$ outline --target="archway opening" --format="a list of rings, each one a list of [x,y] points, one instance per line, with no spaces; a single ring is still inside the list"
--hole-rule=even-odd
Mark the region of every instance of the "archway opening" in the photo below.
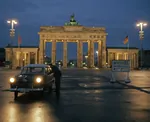
[[[77,67],[77,43],[75,42],[68,42],[68,48],[67,52],[68,56],[68,62],[67,66],[71,68],[72,67]]]
[[[44,58],[44,63],[47,64],[51,63],[51,53],[52,51],[51,44],[52,46],[51,42],[46,42],[45,45],[45,50],[44,55],[45,53]]]

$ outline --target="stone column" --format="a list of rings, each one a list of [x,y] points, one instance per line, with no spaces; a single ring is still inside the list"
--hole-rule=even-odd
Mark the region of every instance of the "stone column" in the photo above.
[[[139,60],[138,53],[136,53],[136,68],[140,67],[139,66]]]
[[[133,53],[133,67],[134,69],[136,64],[135,61],[135,53]]]
[[[20,68],[20,52],[17,53],[18,57],[17,62],[18,60],[18,65]]]
[[[40,40],[39,51],[39,63],[42,64],[44,63],[44,49],[45,51],[44,46],[45,41],[44,40]]]
[[[46,50],[46,40],[44,40],[44,47],[43,45],[44,49],[44,53],[43,51],[44,55],[44,60],[45,58],[46,52],[45,54]],[[45,60],[44,61],[45,63]]]
[[[98,67],[101,68],[102,68],[102,41],[98,41]],[[109,57],[109,51],[108,53],[108,57]],[[110,59],[108,59],[108,60],[109,60]]]
[[[111,57],[111,52],[108,51],[108,66],[112,65],[111,64],[112,56]],[[100,66],[100,68],[101,68],[101,67]]]
[[[132,53],[132,60],[131,58],[132,62],[132,70],[134,67],[134,53]]]
[[[21,61],[20,63],[21,56],[21,52],[18,53],[19,60],[18,58],[19,62],[19,67],[21,67]]]
[[[17,50],[16,55],[16,66],[19,66],[19,52]]]
[[[64,40],[63,43],[63,68],[67,68],[67,40]]]
[[[22,68],[23,64],[22,62],[23,58],[23,52],[20,52],[20,65]]]
[[[87,63],[87,67],[91,68],[90,67],[91,63],[90,65],[91,54],[90,47],[91,49],[90,45],[91,47],[90,42],[90,40],[88,40],[88,54]]]
[[[20,68],[20,50],[18,53],[18,65]]]
[[[17,56],[16,52],[13,52],[13,59],[12,57],[13,62],[12,69],[16,69],[17,65],[16,61],[17,62],[16,58],[17,59],[16,55]]]
[[[27,62],[27,53],[25,51],[24,56],[24,65],[25,65],[29,64]]]
[[[106,40],[103,40],[102,43],[102,67],[106,67]]]
[[[84,65],[82,65],[83,61],[83,42],[81,40],[77,42],[77,67],[80,68]]]
[[[90,39],[90,41],[88,41],[88,67],[90,68],[94,67],[94,41],[93,43]]]
[[[6,56],[5,61],[7,61],[10,59],[8,58],[9,56],[8,57],[9,53],[7,50],[9,49],[5,49],[6,51],[5,56],[5,58]]]
[[[51,62],[54,66],[56,62],[56,40],[52,40],[52,45],[51,58]]]
[[[132,56],[133,54],[132,59],[133,57],[132,61],[133,59],[133,66],[131,67],[135,68],[135,54],[133,52]]]
[[[118,53],[115,52],[115,60],[118,60]]]
[[[135,63],[135,68],[137,68],[137,63],[136,56],[136,52],[134,57]]]
[[[11,51],[8,51],[8,56],[7,54],[8,61],[11,61]]]
[[[30,52],[28,52],[28,58],[27,61],[29,65],[30,63]]]
[[[37,64],[37,51],[33,53],[35,53],[35,64]]]
[[[14,53],[14,57],[13,57],[15,61],[14,60],[15,63],[14,64],[16,67],[19,66],[19,55],[18,57],[19,52],[17,51],[15,52]]]

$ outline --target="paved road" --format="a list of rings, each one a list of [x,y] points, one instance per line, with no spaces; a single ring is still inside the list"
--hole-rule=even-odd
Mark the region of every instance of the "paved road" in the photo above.
[[[132,76],[133,83],[127,85],[122,82],[111,84],[108,79],[109,75],[108,71],[90,70],[86,70],[68,69],[63,71],[62,85],[61,92],[60,96],[56,96],[54,92],[51,95],[45,94],[44,100],[35,95],[33,98],[29,99],[28,95],[20,95],[18,101],[13,101],[13,94],[7,91],[9,87],[8,80],[9,77],[14,75],[18,71],[0,71],[0,115],[0,122],[150,122],[150,95],[148,92],[144,92],[137,88],[137,87],[141,88],[145,85],[139,86],[138,84],[136,87],[131,87],[131,85],[135,86],[136,82],[138,78]],[[144,84],[148,82],[144,77],[139,80]],[[124,74],[119,74],[118,76],[122,78]]]

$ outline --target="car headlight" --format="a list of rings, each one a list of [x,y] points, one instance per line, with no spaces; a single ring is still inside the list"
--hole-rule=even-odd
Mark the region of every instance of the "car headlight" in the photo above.
[[[42,79],[38,77],[37,79],[36,77],[36,82],[39,83],[41,83]]]
[[[10,83],[14,83],[15,82],[15,78],[10,78]]]

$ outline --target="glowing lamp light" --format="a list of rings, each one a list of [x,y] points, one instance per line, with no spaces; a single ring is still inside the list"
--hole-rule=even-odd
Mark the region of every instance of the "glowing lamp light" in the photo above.
[[[10,82],[13,83],[15,82],[15,79],[14,78],[10,78]]]
[[[41,83],[42,79],[41,78],[37,78],[36,81],[37,83]]]

